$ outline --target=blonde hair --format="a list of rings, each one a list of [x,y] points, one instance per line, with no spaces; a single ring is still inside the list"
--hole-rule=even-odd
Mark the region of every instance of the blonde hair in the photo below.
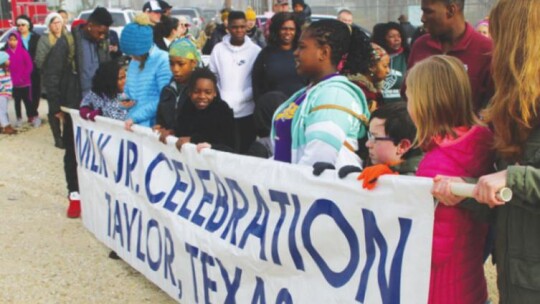
[[[496,91],[488,107],[483,113],[487,121],[492,123],[495,133],[495,147],[501,156],[509,161],[517,161],[522,155],[524,145],[532,131],[539,124],[538,109],[540,98],[540,0],[500,0],[492,10],[490,16],[490,30],[494,45],[492,61],[492,72]]]
[[[458,137],[453,128],[463,126],[470,127],[480,123],[473,110],[472,95],[469,79],[463,64],[460,60],[453,57],[442,55],[438,55],[427,58],[416,64],[409,72],[406,80],[408,101],[411,107],[414,121],[417,128],[415,144],[425,148],[429,146],[433,138],[437,136],[445,137],[449,136]]]

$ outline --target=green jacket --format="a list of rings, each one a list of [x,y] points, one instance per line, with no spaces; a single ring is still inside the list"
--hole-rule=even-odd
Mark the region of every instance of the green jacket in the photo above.
[[[540,127],[537,127],[530,136],[526,143],[523,158],[518,165],[508,165],[500,163],[499,170],[507,168],[507,185],[513,192],[513,199],[504,205],[496,208],[496,225],[495,260],[497,264],[498,280],[498,286],[500,293],[500,303],[515,304],[540,303]]]
[[[415,175],[418,168],[418,166],[424,155],[420,149],[415,149],[415,150],[408,152],[412,154],[408,157],[401,163],[394,166],[391,166],[391,170],[392,169],[397,172],[401,175],[410,175],[414,176]]]

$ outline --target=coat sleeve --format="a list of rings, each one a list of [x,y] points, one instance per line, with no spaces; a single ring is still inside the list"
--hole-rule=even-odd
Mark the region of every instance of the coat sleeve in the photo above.
[[[46,40],[49,37],[45,36],[42,36],[39,40],[37,46],[35,58],[35,63],[37,68],[40,69],[42,68],[49,50],[49,47]]]
[[[49,112],[56,113],[60,112],[61,98],[61,82],[65,68],[68,63],[67,60],[69,51],[66,39],[62,36],[57,42],[50,52],[47,64],[43,66],[44,73],[44,82],[47,94],[47,98],[49,103]]]
[[[513,199],[508,203],[520,207],[540,209],[540,169],[530,166],[509,166],[507,169],[507,186],[512,190],[513,194],[517,199]]]
[[[263,49],[258,55],[253,66],[252,74],[252,78],[253,96],[256,103],[258,99],[262,95],[268,91],[267,85],[267,81],[264,74],[265,70],[264,66],[265,62],[264,57],[265,59],[266,50]]]

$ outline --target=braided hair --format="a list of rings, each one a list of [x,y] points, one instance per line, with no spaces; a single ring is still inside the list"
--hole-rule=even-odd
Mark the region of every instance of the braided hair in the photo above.
[[[325,19],[313,23],[307,28],[305,34],[316,40],[320,47],[321,46],[328,45],[331,50],[331,63],[336,66],[337,66],[344,56],[348,53],[351,42],[351,31],[347,25],[340,21],[332,19]]]
[[[352,27],[351,41],[348,56],[342,72],[344,74],[349,74],[353,75],[358,73],[365,74],[369,72],[369,68],[374,64],[371,61],[371,54],[373,50],[372,46],[371,46],[369,37],[362,31],[356,27]]]

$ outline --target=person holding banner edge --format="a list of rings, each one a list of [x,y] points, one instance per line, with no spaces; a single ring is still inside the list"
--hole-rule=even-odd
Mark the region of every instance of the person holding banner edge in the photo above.
[[[492,71],[496,90],[489,106],[483,113],[486,120],[493,125],[495,136],[495,147],[500,158],[497,163],[498,172],[480,177],[472,195],[476,201],[494,208],[496,234],[494,259],[497,266],[497,280],[501,303],[536,303],[540,297],[540,285],[537,280],[540,275],[540,214],[539,210],[540,194],[540,116],[538,112],[540,105],[540,64],[538,57],[540,26],[540,2],[535,0],[514,1],[510,0],[500,0],[492,10],[490,16],[491,32],[494,44]],[[461,205],[470,201],[452,194],[450,190],[450,183],[464,182],[463,178],[436,176],[432,192],[436,198],[447,205]],[[506,203],[496,194],[504,187],[510,188],[514,194],[513,199]]]

